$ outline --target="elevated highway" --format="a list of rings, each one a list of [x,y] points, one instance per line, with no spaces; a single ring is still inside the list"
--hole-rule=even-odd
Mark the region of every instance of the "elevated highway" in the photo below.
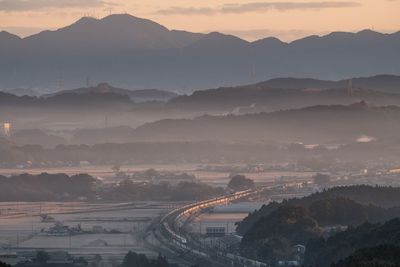
[[[259,196],[272,187],[262,187],[255,189],[251,189],[234,193],[219,197],[183,206],[170,212],[163,217],[158,224],[155,236],[162,243],[171,251],[173,251],[181,257],[185,258],[190,262],[195,263],[200,266],[222,266],[238,266],[261,267],[266,267],[268,266],[264,263],[229,253],[213,250],[206,248],[187,234],[184,228],[185,223],[192,218],[214,207]]]

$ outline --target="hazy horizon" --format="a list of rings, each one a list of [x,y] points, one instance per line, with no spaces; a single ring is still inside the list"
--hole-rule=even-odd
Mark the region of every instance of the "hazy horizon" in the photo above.
[[[28,36],[44,30],[54,30],[70,24],[84,16],[91,16],[101,18],[110,14],[125,13],[155,21],[169,28],[204,33],[216,31],[236,35],[248,41],[253,41],[265,37],[276,37],[284,41],[291,41],[311,35],[322,35],[335,31],[356,32],[365,29],[370,29],[386,33],[400,31],[400,22],[397,18],[397,12],[400,8],[400,2],[387,0],[383,1],[374,0],[362,1],[243,1],[234,2],[225,0],[216,2],[212,1],[183,1],[179,0],[167,1],[152,0],[145,3],[128,3],[119,0],[105,1],[96,0],[86,1],[40,1],[2,0],[0,4],[0,30],[6,30],[22,36]],[[186,18],[190,18],[191,23],[186,23]]]

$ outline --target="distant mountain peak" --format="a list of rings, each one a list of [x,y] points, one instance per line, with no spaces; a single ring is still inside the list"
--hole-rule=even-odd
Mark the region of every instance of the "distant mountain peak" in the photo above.
[[[152,50],[167,49],[182,47],[197,41],[200,38],[198,34],[180,31],[171,31],[165,27],[153,21],[137,17],[127,14],[115,14],[100,19],[89,17],[84,17],[72,24],[54,31],[45,31],[35,35],[26,38],[27,42],[41,43],[54,47],[64,47],[64,49],[71,49],[75,47],[80,49],[85,48],[105,50],[109,50],[148,49]]]
[[[357,35],[372,36],[378,36],[385,35],[381,33],[370,29],[365,29],[363,30],[362,30],[356,33]]]
[[[279,43],[282,43],[280,44],[285,43],[279,39],[275,37],[265,37],[267,38],[260,39],[254,42],[264,41],[263,42]]]
[[[20,37],[9,32],[5,31],[0,31],[0,38],[18,39],[22,39]]]
[[[316,41],[334,41],[339,42],[342,38],[342,40],[366,38],[373,39],[377,39],[387,35],[391,36],[396,34],[397,33],[387,34],[386,34],[378,32],[368,29],[364,29],[364,30],[354,33],[355,32],[336,31],[329,33],[328,34],[319,36],[320,35],[313,35],[309,36],[296,40],[295,40],[290,43],[294,45],[296,44],[303,43],[307,45],[312,43]]]
[[[244,84],[276,77],[309,77],[338,80],[348,77],[368,76],[380,73],[400,74],[399,69],[400,56],[398,49],[400,42],[400,33],[392,34],[382,34],[367,30],[357,33],[338,32],[319,37],[314,35],[290,43],[286,43],[272,37],[250,42],[231,35],[215,32],[205,34],[174,30],[170,30],[155,22],[126,14],[115,14],[100,19],[85,17],[70,25],[55,31],[47,31],[22,39],[5,32],[0,32],[0,88],[29,87],[43,87],[47,89],[54,87],[54,80],[62,76],[65,88],[76,88],[88,77],[115,82],[134,88],[161,88],[189,92],[198,89]]]
[[[113,88],[107,83],[99,83],[96,87],[92,88],[94,89],[93,91],[104,93],[107,92],[111,92]]]
[[[123,18],[124,19],[138,19],[142,20],[142,18],[137,17],[133,15],[126,13],[119,13],[117,14],[111,14],[102,18],[102,20],[119,19]]]
[[[92,17],[83,17],[74,23],[64,28],[70,28],[76,26],[88,25],[100,28],[105,26],[109,27],[106,29],[115,28],[119,28],[123,31],[127,31],[130,28],[136,28],[145,24],[150,25],[154,27],[158,27],[163,30],[169,30],[161,25],[155,22],[150,20],[137,17],[127,14],[113,14],[99,19]]]
[[[72,24],[82,24],[86,23],[97,22],[98,20],[97,18],[86,16],[85,16],[81,18],[74,23]]]
[[[323,37],[316,35],[309,35],[311,36],[306,36],[306,37],[295,40],[289,43],[292,45],[294,45],[302,43],[310,43],[320,39],[321,38]]]
[[[206,34],[190,47],[195,47],[199,48],[200,47],[205,48],[205,47],[209,48],[216,47],[238,47],[243,46],[249,44],[249,42],[232,35],[225,34],[218,32],[211,32],[207,34]]]
[[[358,102],[356,102],[351,104],[350,107],[363,109],[367,108],[372,107],[372,105],[367,103],[366,101],[362,100]]]
[[[336,32],[332,32],[326,35],[319,37],[320,38],[336,38],[351,37],[355,35],[354,33],[341,31],[334,31]]]
[[[222,33],[214,31],[207,34],[202,38],[205,39],[222,40],[224,39],[239,40],[237,41],[248,42],[240,38],[233,35],[227,34]]]
[[[130,24],[143,24],[145,23],[162,28],[165,30],[169,30],[167,28],[160,24],[151,20],[143,18],[141,18],[128,14],[112,14],[101,19],[100,21],[104,23],[112,23],[124,25],[125,23]]]
[[[103,21],[136,21],[150,21],[150,20],[134,16],[130,14],[123,13],[121,14],[113,14],[106,16],[101,19]]]
[[[275,37],[268,37],[266,38],[257,40],[251,43],[254,47],[255,46],[263,48],[274,48],[286,46],[288,44]]]

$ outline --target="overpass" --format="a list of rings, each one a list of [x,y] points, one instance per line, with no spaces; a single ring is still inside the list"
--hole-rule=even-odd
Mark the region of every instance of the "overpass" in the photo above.
[[[257,261],[232,254],[205,248],[200,244],[194,240],[185,232],[184,225],[191,217],[196,216],[209,209],[221,205],[226,205],[230,203],[258,196],[272,187],[262,187],[257,189],[250,189],[207,200],[187,205],[172,211],[165,215],[160,221],[157,228],[157,233],[156,237],[166,246],[177,254],[188,259],[188,261],[196,261],[197,265],[210,267],[211,266],[238,266],[261,267],[267,267],[267,264]]]

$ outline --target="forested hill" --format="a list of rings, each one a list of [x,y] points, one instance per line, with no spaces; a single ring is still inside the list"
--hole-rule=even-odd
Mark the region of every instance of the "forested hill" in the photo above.
[[[352,79],[351,85],[349,80],[337,81],[326,81],[310,79],[282,78],[254,84],[232,87],[222,87],[214,89],[196,91],[190,95],[179,96],[170,100],[167,107],[199,111],[217,111],[229,113],[254,113],[262,111],[273,111],[285,109],[294,109],[317,105],[329,105],[340,104],[345,105],[362,100],[375,105],[399,105],[400,97],[400,76],[380,75],[378,76]]]
[[[327,267],[336,262],[335,267],[349,266],[364,266],[362,267],[373,266],[399,266],[400,262],[397,252],[399,251],[400,241],[400,219],[394,219],[383,224],[371,224],[367,223],[356,227],[349,227],[346,231],[335,234],[326,240],[322,239],[312,239],[307,245],[305,260],[305,266],[314,266]],[[356,260],[361,265],[356,265]],[[394,265],[383,265],[390,263]],[[354,262],[349,262],[354,259]],[[381,257],[385,255],[387,257]]]
[[[238,224],[237,230],[239,234],[245,234],[260,218],[267,216],[280,207],[289,206],[299,206],[308,208],[313,204],[323,200],[339,198],[345,198],[366,206],[372,205],[384,208],[389,208],[400,207],[400,188],[388,187],[377,187],[362,185],[358,185],[356,186],[336,187],[320,192],[318,192],[300,199],[296,198],[284,201],[281,203],[273,202],[267,205],[263,205],[260,209],[249,214],[243,221]],[[366,216],[362,216],[359,220],[366,219]]]
[[[79,108],[91,108],[112,109],[117,110],[120,106],[131,108],[134,103],[128,96],[110,92],[108,93],[90,93],[86,94],[66,93],[45,98],[32,96],[17,96],[8,93],[0,92],[0,104],[2,108],[35,108],[46,109],[46,108],[55,110],[60,108],[72,110]]]
[[[351,105],[316,106],[300,109],[236,116],[232,115],[222,116],[203,116],[192,119],[168,119],[142,125],[134,131],[133,138],[138,141],[143,140],[147,141],[162,140],[174,141],[189,140],[237,140],[251,140],[255,141],[266,140],[272,140],[284,142],[297,142],[312,143],[329,142],[334,143],[355,140],[362,135],[368,135],[379,139],[397,136],[396,132],[400,132],[400,108],[395,106],[375,107],[363,102],[359,102]]]
[[[309,244],[323,237],[333,236],[347,227],[352,231],[353,226],[368,225],[364,222],[375,223],[382,223],[400,217],[400,188],[360,186],[340,187],[299,199],[293,199],[280,203],[272,203],[251,214],[240,223],[238,229],[244,235],[240,245],[240,252],[244,256],[261,260],[273,265],[277,260],[294,257],[292,247],[299,244],[304,245]],[[343,246],[349,253],[338,253],[342,257],[348,256],[361,246],[352,244],[346,237],[344,241],[350,243]],[[317,250],[323,245],[315,245],[316,252],[309,259],[317,258],[325,253]],[[357,242],[363,238],[373,238],[375,234],[364,233],[354,242]],[[310,266],[321,266],[321,262],[309,260]],[[331,259],[337,256],[336,250],[332,249]],[[380,243],[374,243],[367,240],[366,245],[379,245]],[[334,260],[328,260],[326,264],[332,264]],[[322,255],[321,260],[330,258]]]
[[[127,89],[119,88],[114,87],[106,83],[101,83],[96,86],[91,86],[74,89],[67,90],[63,90],[52,94],[44,95],[45,99],[46,98],[68,94],[88,95],[86,94],[108,94],[110,93],[124,96],[128,96],[131,100],[135,102],[154,101],[166,101],[179,95],[172,92],[154,89],[131,90]]]
[[[330,227],[354,225],[359,225],[368,221],[373,223],[386,221],[400,216],[400,208],[391,208],[387,209],[371,205],[363,205],[346,198],[336,198],[315,201],[309,207],[290,205],[280,207],[273,211],[268,215],[262,217],[255,222],[244,235],[241,244],[242,252],[249,256],[256,256],[255,252],[261,252],[258,245],[275,237],[287,240],[291,245],[302,244],[306,244],[310,238],[317,237],[323,232],[326,227]]]
[[[356,266],[361,267],[392,267],[400,265],[400,245],[389,245],[385,244],[377,246],[359,249],[352,254],[346,258],[341,260],[336,263],[331,265],[331,267],[352,267]]]

